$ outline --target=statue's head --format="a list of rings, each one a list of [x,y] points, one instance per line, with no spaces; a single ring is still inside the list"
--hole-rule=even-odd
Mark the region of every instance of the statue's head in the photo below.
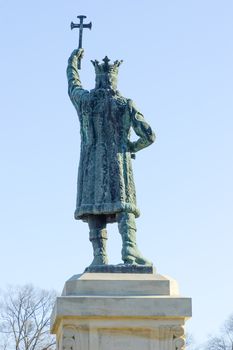
[[[96,88],[103,88],[115,90],[117,89],[117,85],[118,69],[120,65],[123,61],[116,61],[112,64],[109,64],[109,60],[107,56],[103,59],[104,63],[100,64],[97,60],[93,61],[91,61],[93,64],[95,68],[96,78]]]

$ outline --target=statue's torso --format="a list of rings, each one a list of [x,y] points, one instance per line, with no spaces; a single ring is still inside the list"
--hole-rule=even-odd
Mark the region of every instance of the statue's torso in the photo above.
[[[89,214],[105,214],[110,217],[114,214],[121,211],[133,212],[137,217],[139,214],[136,204],[136,197],[131,162],[131,155],[127,147],[131,124],[129,109],[128,100],[119,94],[114,94],[105,89],[96,89],[88,93],[83,94],[78,107],[78,112],[81,126],[80,130],[81,134],[81,148],[79,169],[77,199],[76,218],[81,218],[85,220],[85,216]]]
[[[129,113],[128,100],[119,94],[112,94],[111,91],[104,89],[95,89],[84,97],[81,107],[80,115],[82,143],[84,147],[92,147],[93,145],[104,144],[110,148],[114,147],[118,152],[126,150],[125,147],[129,136],[130,126],[130,117]]]

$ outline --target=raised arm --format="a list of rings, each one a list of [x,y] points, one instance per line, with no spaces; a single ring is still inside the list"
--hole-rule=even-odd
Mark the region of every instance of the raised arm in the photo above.
[[[130,99],[129,104],[131,116],[131,121],[133,129],[139,138],[136,142],[132,142],[129,141],[129,146],[130,152],[135,153],[146,147],[147,147],[153,143],[155,139],[155,134],[152,130],[148,123],[145,120],[143,116],[137,109],[131,100]]]
[[[70,97],[71,100],[74,104],[77,103],[84,93],[88,93],[88,91],[84,90],[81,83],[78,71],[78,61],[82,59],[83,55],[83,49],[77,49],[72,52],[72,53],[69,59],[68,60],[67,72],[68,86],[68,93]]]

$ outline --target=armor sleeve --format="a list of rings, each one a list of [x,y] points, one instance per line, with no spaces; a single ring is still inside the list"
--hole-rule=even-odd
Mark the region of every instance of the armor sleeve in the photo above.
[[[134,131],[139,138],[137,141],[133,142],[128,141],[130,142],[129,143],[130,152],[135,153],[150,145],[154,142],[155,138],[155,134],[148,123],[145,121],[144,117],[138,110],[131,100],[129,100],[129,104],[131,115],[131,125]]]

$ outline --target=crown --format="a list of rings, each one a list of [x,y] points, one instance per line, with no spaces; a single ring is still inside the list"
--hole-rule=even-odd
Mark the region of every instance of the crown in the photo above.
[[[98,60],[92,61],[91,59],[92,64],[93,64],[95,69],[96,75],[102,75],[108,73],[114,74],[117,75],[118,73],[118,69],[120,65],[123,61],[124,60],[115,60],[113,64],[109,64],[110,60],[106,55],[105,58],[103,60],[104,63],[99,63],[99,61]]]

